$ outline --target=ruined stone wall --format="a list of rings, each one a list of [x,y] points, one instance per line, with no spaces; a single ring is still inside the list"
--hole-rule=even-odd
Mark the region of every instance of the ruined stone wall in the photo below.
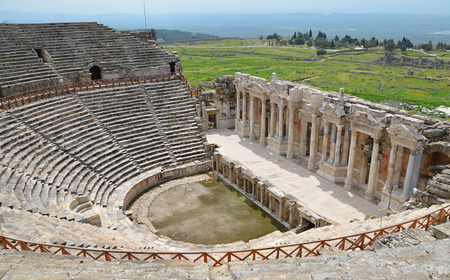
[[[387,65],[396,64],[415,67],[437,68],[438,69],[449,69],[450,65],[449,63],[444,63],[444,61],[436,58],[434,60],[426,58],[418,57],[419,58],[402,56],[400,57],[395,57],[391,52],[385,52],[385,56],[375,61],[375,64]],[[407,74],[412,74],[411,72]]]

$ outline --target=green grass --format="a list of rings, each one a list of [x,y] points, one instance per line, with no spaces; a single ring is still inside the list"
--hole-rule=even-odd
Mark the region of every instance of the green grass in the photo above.
[[[289,80],[311,85],[327,90],[336,91],[343,87],[347,93],[376,102],[381,102],[387,100],[394,100],[431,108],[443,105],[450,108],[450,70],[432,69],[396,65],[390,66],[373,65],[373,62],[385,55],[382,49],[336,53],[330,52],[325,57],[317,57],[316,50],[295,46],[281,47],[262,45],[260,40],[254,39],[234,40],[230,39],[221,41],[202,41],[191,44],[181,45],[165,45],[165,49],[169,51],[178,51],[183,65],[183,71],[192,85],[196,85],[199,81],[213,81],[217,75],[232,75],[236,72],[251,74],[269,80],[272,72],[276,72],[279,79]],[[416,51],[408,51],[404,52],[396,51],[393,55],[404,55],[410,57],[422,57],[434,60],[434,54],[445,61],[450,61],[450,56],[447,52],[438,52],[424,53]],[[411,68],[416,72],[414,76],[407,75],[407,68]]]

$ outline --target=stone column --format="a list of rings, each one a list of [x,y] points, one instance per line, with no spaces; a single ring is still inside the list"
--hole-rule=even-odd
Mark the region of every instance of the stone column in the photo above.
[[[262,185],[260,185],[260,199],[261,205],[264,205],[264,189]]]
[[[416,152],[415,150],[411,151],[408,162],[407,170],[406,172],[404,185],[403,190],[401,197],[406,200],[409,198],[409,194],[413,175]]]
[[[219,173],[220,173],[219,170],[219,160],[217,155],[215,159],[216,165],[216,172]]]
[[[246,99],[247,94],[245,91],[243,94],[243,101],[242,116],[242,120],[244,124],[247,120],[247,97]]]
[[[295,204],[291,205],[289,205],[289,228],[293,228],[293,211],[294,207],[293,207]]]
[[[306,156],[307,142],[307,137],[308,123],[307,121],[302,119],[301,124],[301,131],[300,150],[300,154],[303,158],[304,157]]]
[[[322,152],[321,162],[322,162],[326,161],[327,155],[328,146],[329,130],[329,124],[327,120],[324,120],[324,133],[323,137]]]
[[[282,217],[283,217],[282,213],[283,211],[282,207],[283,203],[282,205],[282,201],[281,199],[277,199],[279,203],[279,211],[278,213],[280,221],[282,221]]]
[[[395,188],[399,188],[402,169],[403,164],[404,148],[403,146],[399,146],[397,152],[395,165],[394,170],[393,184]]]
[[[278,138],[282,139],[283,137],[283,107],[285,107],[281,104],[278,104],[278,134]]]
[[[204,102],[202,102],[201,105],[202,114],[202,118],[206,119],[207,121],[207,117],[206,106]]]
[[[411,185],[411,189],[417,188],[420,175],[421,168],[423,156],[423,149],[419,149],[416,154],[414,166],[414,170]]]
[[[255,98],[254,96],[250,96],[250,109],[249,107],[250,113],[249,111],[250,115],[249,117],[250,121],[250,128],[249,137],[251,141],[253,141],[255,140],[254,127],[254,108]]]
[[[317,139],[317,116],[314,114],[312,114],[312,129],[311,134],[310,149],[310,153],[308,163],[308,169],[310,170],[314,170],[315,162],[315,158],[317,150],[317,143],[316,145]]]
[[[335,124],[331,124],[332,129],[331,130],[330,150],[330,154],[328,158],[328,162],[332,165],[335,157],[336,137],[336,126]]]
[[[266,139],[265,134],[266,136],[266,100],[267,100],[264,95],[261,100],[261,112],[260,131],[260,144],[264,147],[265,147]]]
[[[359,170],[360,170],[358,183],[361,185],[366,184],[366,181],[369,163],[368,162],[368,158],[364,151],[359,168]]]
[[[230,102],[226,102],[226,116],[229,117],[231,116],[231,109]]]
[[[289,108],[289,125],[288,140],[287,155],[287,159],[292,159],[293,157],[293,151],[294,133],[294,115],[295,111],[294,106],[290,105]]]
[[[241,107],[240,102],[240,91],[237,91],[236,96],[236,121],[240,121],[240,112],[241,108],[239,107]]]
[[[341,151],[340,153],[341,143],[342,133],[342,129],[344,125],[336,125],[337,127],[337,133],[336,142],[335,153],[334,166],[338,166],[340,162],[340,157]]]
[[[252,184],[252,200],[254,201],[256,197],[255,190],[255,183],[254,182],[250,183]]]
[[[365,193],[365,199],[369,200],[369,201],[373,200],[374,191],[376,186],[377,176],[378,155],[380,143],[380,139],[378,138],[374,138],[374,141],[372,150],[371,167],[370,165],[369,178],[368,187]]]
[[[268,193],[269,203],[268,207],[269,209],[269,213],[272,213],[272,197],[270,193]]]
[[[349,141],[350,135],[350,128],[347,126],[345,130],[344,142],[342,156],[342,161],[345,165],[348,161],[349,151],[350,139]]]
[[[271,105],[270,103],[271,108],[270,123],[269,132],[269,136],[270,138],[274,137],[275,125],[275,103],[271,101]]]
[[[394,171],[395,157],[397,153],[398,145],[399,144],[392,144],[390,153],[388,167],[385,185],[385,189],[389,189],[388,190],[392,187],[392,180]]]
[[[199,104],[195,104],[197,117],[201,118],[201,105]]]
[[[355,130],[354,129],[351,133],[350,151],[349,156],[349,160],[347,170],[347,176],[345,182],[344,188],[348,190],[351,190],[353,186],[353,174],[354,164],[356,153],[357,132],[356,130]]]

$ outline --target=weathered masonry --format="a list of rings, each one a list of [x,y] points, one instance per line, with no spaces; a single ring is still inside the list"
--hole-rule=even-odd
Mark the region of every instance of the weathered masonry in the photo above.
[[[237,161],[232,159],[221,153],[216,151],[213,156],[214,160],[212,162],[213,170],[225,180],[248,198],[254,202],[262,209],[271,215],[279,221],[285,226],[290,229],[294,228],[299,232],[306,230],[312,227],[319,227],[332,224],[333,222],[318,214],[308,209],[303,205],[293,196],[284,192],[269,182],[265,179],[255,175],[251,170],[242,165]]]
[[[277,81],[275,73],[269,83],[264,79],[236,72],[234,83],[236,87],[235,131],[241,136],[247,137],[279,155],[285,155],[288,159],[301,158],[306,160],[308,169],[335,183],[343,183],[345,188],[349,190],[355,188],[364,190],[365,199],[399,210],[404,202],[410,198],[414,189],[425,189],[428,178],[423,171],[426,166],[430,164],[430,154],[424,162],[424,149],[427,144],[427,138],[423,136],[425,121],[421,119],[396,112],[385,106],[374,106],[368,102],[346,97],[342,88],[338,94],[326,92],[307,86]],[[446,158],[449,156],[445,154],[439,157]],[[442,164],[447,164],[445,159]]]

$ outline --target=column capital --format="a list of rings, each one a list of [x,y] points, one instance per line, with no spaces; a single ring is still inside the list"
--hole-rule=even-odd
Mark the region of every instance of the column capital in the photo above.
[[[266,102],[268,99],[268,97],[267,96],[263,94],[260,99],[262,102]]]
[[[338,130],[343,130],[341,129],[345,126],[342,124],[336,124],[336,126]]]

